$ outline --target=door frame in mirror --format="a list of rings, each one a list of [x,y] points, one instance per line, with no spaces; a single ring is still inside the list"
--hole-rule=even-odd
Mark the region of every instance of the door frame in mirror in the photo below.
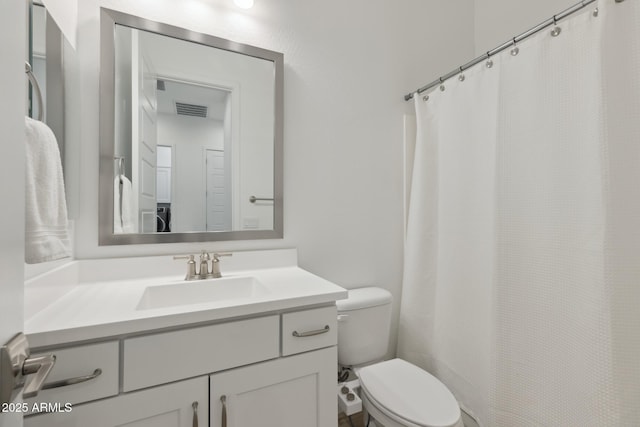
[[[215,241],[267,239],[283,238],[283,128],[284,100],[283,96],[284,78],[284,61],[282,53],[272,51],[169,25],[101,7],[100,42],[101,47],[100,82],[100,121],[99,204],[99,246],[116,245]],[[115,101],[114,97],[115,79],[115,28],[116,24],[171,37],[270,61],[274,63],[274,137],[273,216],[274,220],[273,229],[267,230],[250,230],[174,233],[122,234],[113,234],[114,216],[114,178],[113,161],[115,150]]]

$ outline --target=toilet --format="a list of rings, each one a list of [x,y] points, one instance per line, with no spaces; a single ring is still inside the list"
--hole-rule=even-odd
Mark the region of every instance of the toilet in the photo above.
[[[392,427],[463,427],[459,405],[453,395],[443,383],[429,373],[414,365],[398,358],[382,362],[387,350],[390,328],[392,295],[384,289],[373,287],[351,289],[347,299],[337,301],[338,315],[338,363],[344,367],[351,367],[359,379],[361,388],[360,395],[365,410],[375,421],[377,426]]]

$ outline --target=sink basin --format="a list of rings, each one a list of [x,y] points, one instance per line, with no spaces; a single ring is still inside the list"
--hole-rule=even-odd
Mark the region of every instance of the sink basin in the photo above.
[[[142,296],[136,309],[141,310],[214,302],[242,299],[248,299],[266,295],[270,292],[255,278],[248,276],[241,277],[229,277],[196,281],[191,281],[174,284],[147,287]]]

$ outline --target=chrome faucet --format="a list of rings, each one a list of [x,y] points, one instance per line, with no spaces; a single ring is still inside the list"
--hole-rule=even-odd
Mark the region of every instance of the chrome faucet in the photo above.
[[[202,250],[200,256],[200,258],[199,279],[206,279],[214,277],[209,272],[208,262],[210,259],[210,255],[204,250]]]
[[[202,249],[200,256],[200,263],[198,272],[196,269],[195,255],[175,256],[172,259],[188,259],[187,264],[187,272],[185,278],[186,281],[199,280],[222,277],[220,269],[220,262],[219,258],[223,256],[232,256],[232,253],[216,253],[210,254],[203,250]],[[209,270],[209,262],[211,259],[212,267],[210,272]]]

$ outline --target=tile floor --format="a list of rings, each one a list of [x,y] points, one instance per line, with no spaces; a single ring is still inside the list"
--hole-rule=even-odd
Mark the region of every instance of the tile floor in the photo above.
[[[363,418],[361,412],[354,414],[351,418],[353,422],[353,427],[365,427],[365,425],[362,418]],[[338,427],[352,427],[347,416],[343,413],[339,413],[339,423]]]

